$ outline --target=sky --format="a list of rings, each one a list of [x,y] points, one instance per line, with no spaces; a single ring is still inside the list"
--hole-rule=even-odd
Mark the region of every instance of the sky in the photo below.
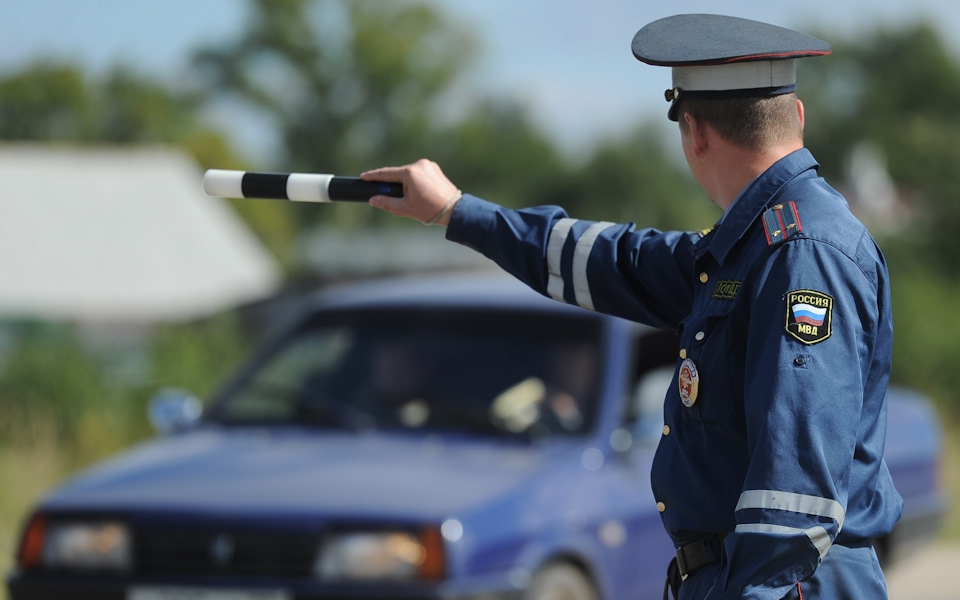
[[[895,26],[922,20],[941,28],[945,39],[960,39],[960,2],[945,0],[808,0],[801,3],[770,0],[675,0],[669,3],[646,0],[429,0],[456,20],[473,28],[482,46],[469,77],[488,93],[516,98],[528,105],[536,122],[565,147],[576,148],[619,131],[641,119],[664,119],[667,106],[662,94],[670,83],[669,69],[647,66],[635,60],[629,49],[634,32],[650,21],[677,13],[721,13],[764,21],[804,31],[828,32],[827,41],[836,41],[879,26]],[[171,79],[182,73],[192,49],[230,39],[245,26],[246,3],[241,0],[0,0],[0,75],[17,70],[41,58],[66,58],[96,73],[120,64],[134,67],[139,72]]]

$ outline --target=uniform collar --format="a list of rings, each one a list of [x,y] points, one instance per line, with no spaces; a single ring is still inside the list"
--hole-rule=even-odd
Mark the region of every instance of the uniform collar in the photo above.
[[[730,251],[739,240],[744,237],[748,229],[779,193],[786,184],[801,175],[819,168],[819,164],[807,149],[801,148],[780,159],[747,186],[730,206],[712,233],[701,240],[695,250],[695,257],[699,259],[708,250],[721,265]]]

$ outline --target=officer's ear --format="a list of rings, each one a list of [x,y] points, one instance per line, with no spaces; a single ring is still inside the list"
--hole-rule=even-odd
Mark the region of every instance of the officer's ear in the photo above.
[[[804,128],[805,119],[804,108],[802,101],[798,98],[796,101],[798,118],[799,118],[800,131],[803,132]]]
[[[684,130],[691,138],[691,148],[696,156],[701,156],[708,146],[708,134],[706,124],[689,112],[683,112],[682,117]]]

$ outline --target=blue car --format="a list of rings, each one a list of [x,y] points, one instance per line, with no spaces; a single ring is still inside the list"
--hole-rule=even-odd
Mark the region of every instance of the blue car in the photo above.
[[[331,289],[312,300],[255,355],[202,411],[187,396],[167,395],[152,406],[159,427],[169,432],[73,478],[41,501],[25,522],[15,569],[7,580],[11,600],[48,598],[150,600],[279,600],[345,598],[659,599],[672,546],[664,532],[649,483],[650,462],[662,429],[662,400],[676,365],[676,335],[553,302],[504,277],[398,279]],[[885,557],[893,557],[934,533],[943,507],[935,473],[940,450],[937,423],[923,398],[892,393],[888,461],[908,505],[896,535],[876,543]]]

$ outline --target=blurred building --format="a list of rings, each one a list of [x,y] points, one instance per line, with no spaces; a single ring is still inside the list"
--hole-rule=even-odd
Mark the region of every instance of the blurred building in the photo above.
[[[222,200],[206,197],[201,190],[201,170],[190,158],[174,150],[159,148],[117,147],[69,147],[50,145],[0,145],[0,320],[30,319],[77,323],[89,328],[137,328],[158,323],[196,319],[271,295],[280,283],[280,268],[245,225]]]

